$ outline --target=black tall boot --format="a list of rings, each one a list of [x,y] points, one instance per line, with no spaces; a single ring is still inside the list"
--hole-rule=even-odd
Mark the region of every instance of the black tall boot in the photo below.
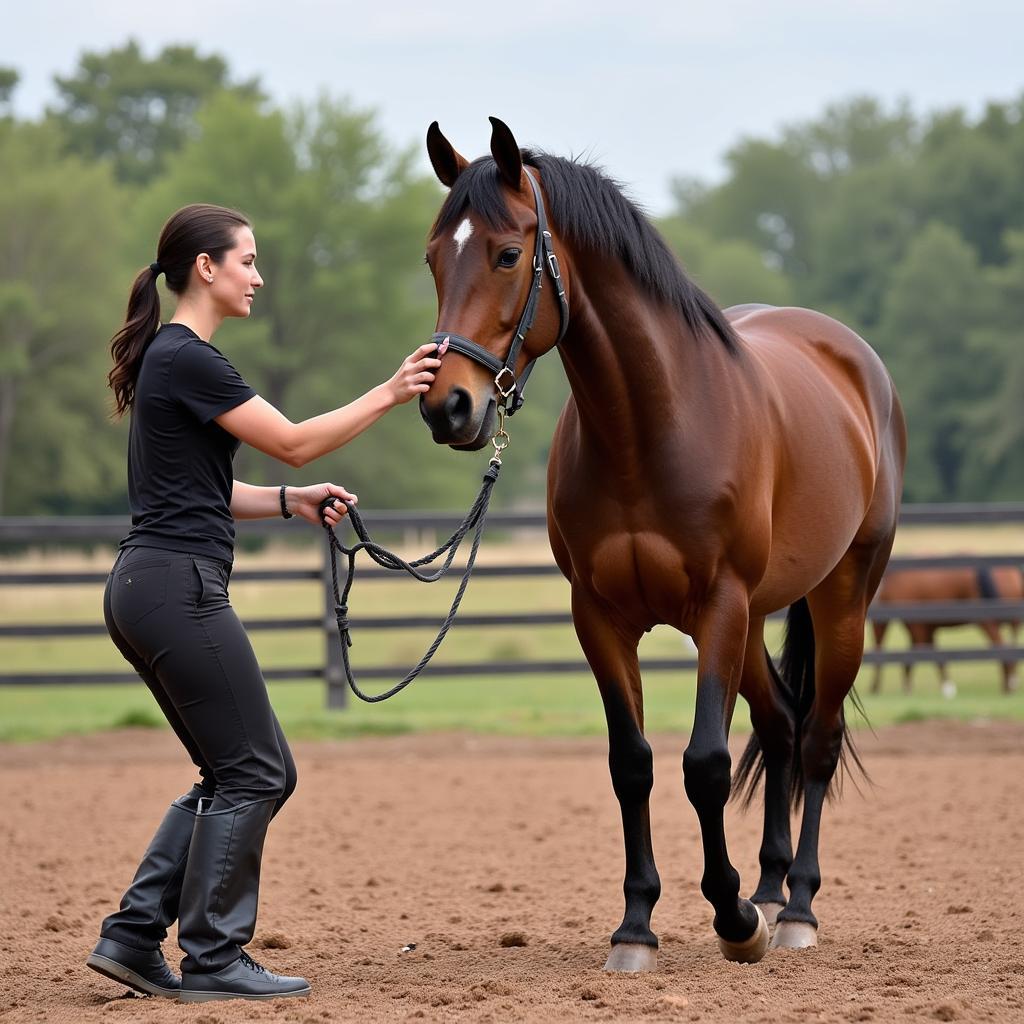
[[[181,1001],[196,1002],[230,998],[263,999],[308,995],[310,987],[304,978],[277,976],[253,961],[241,948],[251,941],[255,928],[262,849],[267,828],[276,803],[270,799],[214,811],[202,810],[197,816],[182,887],[178,942],[187,955],[182,962]]]
[[[131,885],[122,898],[119,910],[105,919],[101,927],[101,938],[87,960],[87,966],[106,976],[147,994],[177,998],[181,981],[169,970],[160,948],[168,927],[177,917],[182,883],[202,790],[195,788],[172,803],[156,832],[141,862]]]

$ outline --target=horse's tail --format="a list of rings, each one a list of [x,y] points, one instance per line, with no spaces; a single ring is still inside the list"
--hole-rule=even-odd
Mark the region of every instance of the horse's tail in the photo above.
[[[797,807],[804,796],[804,774],[802,762],[802,744],[804,725],[815,696],[815,640],[812,620],[806,598],[802,598],[790,605],[786,620],[784,641],[778,672],[766,650],[765,655],[773,680],[793,723],[793,755],[791,764],[790,789],[792,804]],[[749,804],[764,770],[763,754],[757,734],[753,733],[739,761],[734,782],[734,793],[741,796],[744,805]],[[851,759],[863,775],[864,769],[843,715],[842,720],[843,733],[840,768],[845,772]],[[863,715],[863,707],[857,694],[851,690],[855,705]]]
[[[984,565],[976,569],[976,575],[979,592],[979,596],[983,599],[988,600],[995,600],[1000,597],[995,580],[990,569]]]

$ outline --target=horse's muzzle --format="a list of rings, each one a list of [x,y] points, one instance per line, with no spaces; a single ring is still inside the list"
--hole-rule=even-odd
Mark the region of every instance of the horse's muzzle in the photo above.
[[[419,402],[420,415],[429,428],[435,443],[448,445],[454,449],[474,451],[483,448],[494,433],[496,422],[496,403],[493,397],[485,402],[475,402],[470,392],[456,385],[442,401],[432,407],[422,395]]]

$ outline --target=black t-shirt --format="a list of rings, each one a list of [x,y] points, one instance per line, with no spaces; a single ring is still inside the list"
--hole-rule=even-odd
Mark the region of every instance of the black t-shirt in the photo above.
[[[233,480],[232,459],[241,442],[214,422],[214,418],[256,395],[227,358],[183,324],[171,323],[160,328],[143,355],[131,413],[128,461],[128,486],[133,528],[120,544],[159,548],[233,561],[234,523],[230,508]]]

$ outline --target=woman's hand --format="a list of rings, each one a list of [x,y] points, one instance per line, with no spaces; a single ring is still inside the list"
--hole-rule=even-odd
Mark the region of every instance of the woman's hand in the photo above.
[[[434,372],[441,365],[441,361],[437,356],[442,355],[447,346],[443,344],[439,346],[432,342],[420,346],[404,360],[398,371],[386,384],[395,404],[403,404],[428,390],[434,379]]]
[[[302,487],[287,486],[285,494],[286,504],[292,513],[316,525],[321,525],[319,507],[321,502],[330,497],[341,499],[325,509],[324,516],[329,526],[336,527],[347,513],[347,509],[342,501],[348,501],[354,504],[358,501],[357,495],[348,492],[344,487],[328,482]]]

